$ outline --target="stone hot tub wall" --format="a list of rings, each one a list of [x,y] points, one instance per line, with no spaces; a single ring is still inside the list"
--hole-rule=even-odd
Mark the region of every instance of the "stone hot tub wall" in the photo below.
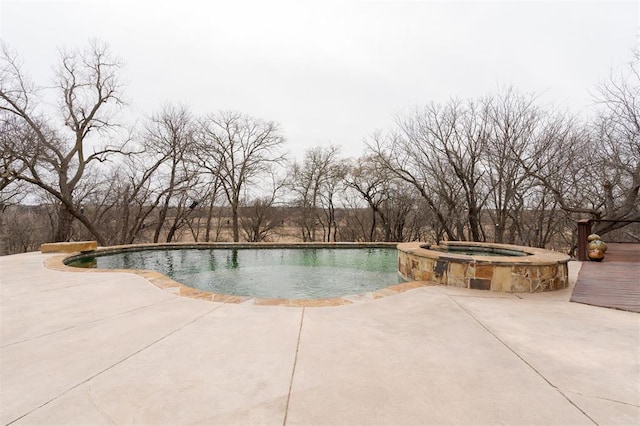
[[[568,287],[568,264],[569,256],[557,252],[536,248],[501,244],[466,242],[445,242],[439,247],[444,248],[450,246],[467,247],[473,249],[494,249],[525,252],[527,256],[490,256],[450,253],[423,248],[424,243],[404,243],[398,245],[398,272],[407,280],[429,281],[443,285],[474,289],[480,289],[500,292],[519,293],[540,292],[560,289]]]

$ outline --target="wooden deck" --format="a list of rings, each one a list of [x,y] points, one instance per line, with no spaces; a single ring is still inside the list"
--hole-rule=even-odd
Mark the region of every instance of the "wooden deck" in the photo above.
[[[574,302],[635,312],[640,312],[640,244],[630,244],[610,243],[603,262],[584,261],[582,266],[570,301]]]

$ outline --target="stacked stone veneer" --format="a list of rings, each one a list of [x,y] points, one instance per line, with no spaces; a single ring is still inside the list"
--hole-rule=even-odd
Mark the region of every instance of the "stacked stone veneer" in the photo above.
[[[500,244],[465,242],[447,242],[440,247],[454,246],[481,249],[496,249],[525,252],[527,256],[496,256],[468,255],[438,251],[421,247],[421,243],[406,243],[398,245],[398,268],[401,275],[408,280],[429,281],[443,285],[500,292],[519,293],[539,292],[566,288],[568,284],[568,264],[569,256],[556,252],[535,248]]]

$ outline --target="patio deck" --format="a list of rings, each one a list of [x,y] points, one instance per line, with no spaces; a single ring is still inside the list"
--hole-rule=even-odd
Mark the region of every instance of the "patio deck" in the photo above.
[[[603,262],[584,262],[581,269],[571,298],[572,302],[636,312],[640,312],[640,244],[630,244],[610,243]]]
[[[178,296],[158,288],[141,276],[119,272],[66,272],[47,269],[42,264],[51,255],[32,253],[0,257],[0,425],[102,425],[125,424],[321,425],[534,424],[547,425],[640,424],[640,316],[635,313],[569,302],[571,288],[540,294],[497,294],[488,291],[429,286],[354,304],[319,308],[270,306],[213,302]],[[570,262],[570,277],[574,282],[580,263]]]

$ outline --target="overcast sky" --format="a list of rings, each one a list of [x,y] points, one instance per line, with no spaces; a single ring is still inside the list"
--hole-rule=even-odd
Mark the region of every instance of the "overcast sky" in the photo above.
[[[341,1],[286,2],[262,1],[14,1],[0,0],[0,35],[5,42],[22,56],[27,72],[41,84],[49,83],[59,47],[83,47],[94,37],[104,40],[124,63],[125,94],[133,114],[150,114],[166,102],[185,104],[196,114],[231,109],[281,123],[291,154],[299,158],[308,147],[331,144],[340,145],[345,156],[358,155],[364,150],[362,140],[376,129],[390,128],[393,114],[431,101],[445,102],[452,97],[478,97],[511,85],[523,92],[541,93],[541,101],[579,114],[591,105],[594,87],[614,69],[620,69],[629,61],[631,49],[638,44],[640,2],[480,1],[455,2],[433,1]]]

